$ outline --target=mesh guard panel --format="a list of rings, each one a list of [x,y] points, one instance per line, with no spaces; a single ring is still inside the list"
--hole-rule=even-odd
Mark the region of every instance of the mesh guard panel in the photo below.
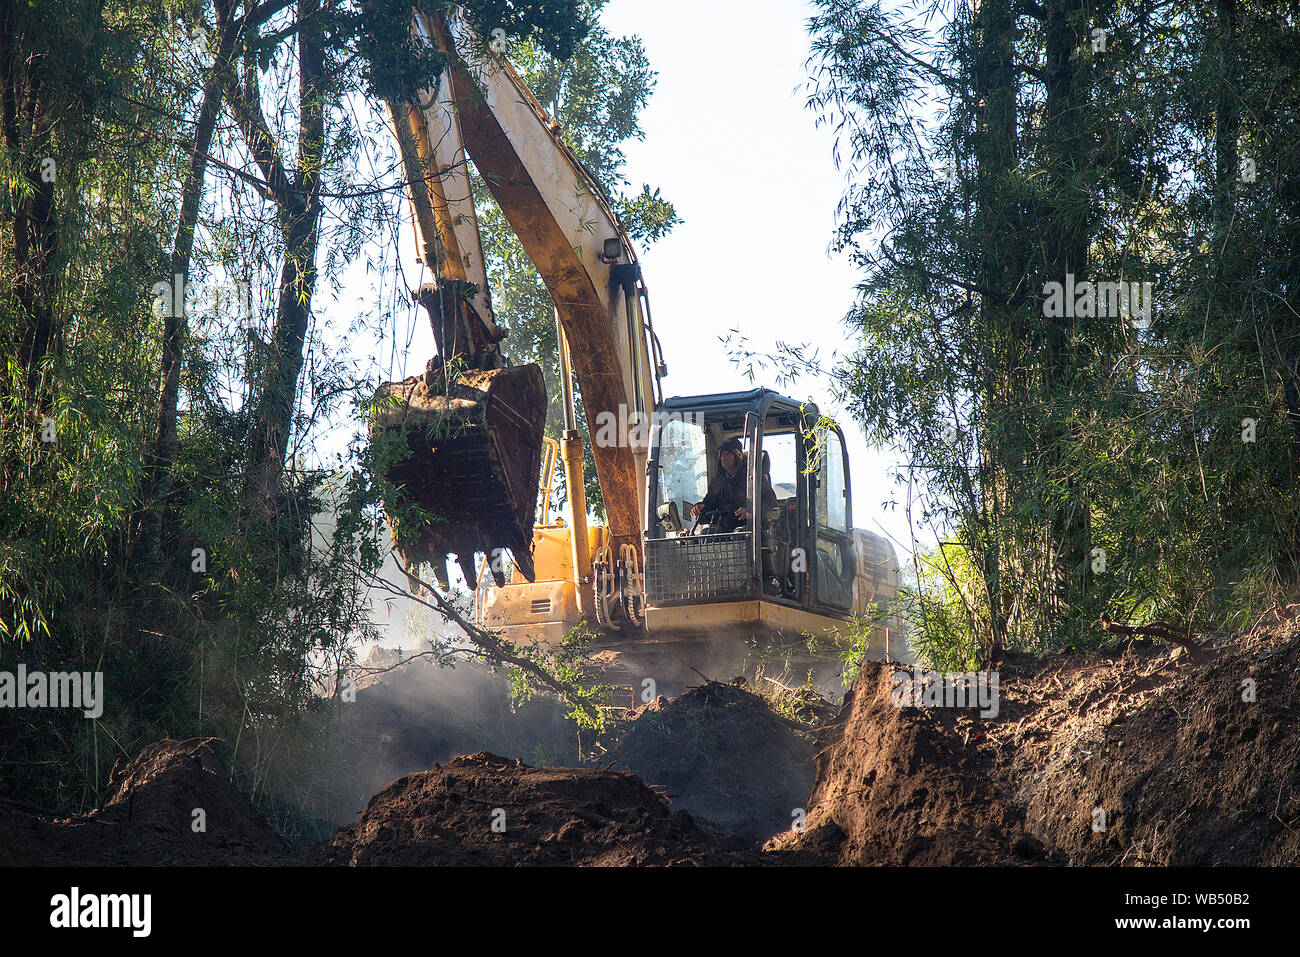
[[[645,542],[646,592],[648,603],[658,606],[751,597],[753,591],[750,551],[750,532],[744,532],[650,540]]]

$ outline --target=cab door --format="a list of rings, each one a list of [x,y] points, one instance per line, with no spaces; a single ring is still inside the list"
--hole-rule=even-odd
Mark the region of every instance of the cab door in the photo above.
[[[815,467],[810,478],[813,489],[810,527],[815,536],[814,583],[814,603],[843,611],[851,610],[853,603],[853,584],[856,568],[856,556],[852,538],[851,493],[847,454],[842,436],[833,423],[817,426],[816,438],[810,443],[809,460]]]

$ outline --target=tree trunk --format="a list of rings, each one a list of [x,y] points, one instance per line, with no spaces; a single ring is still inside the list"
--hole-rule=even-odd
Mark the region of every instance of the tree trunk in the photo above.
[[[1215,136],[1215,249],[1222,253],[1232,222],[1234,188],[1238,177],[1238,142],[1240,123],[1239,93],[1236,85],[1239,78],[1235,54],[1236,0],[1217,0],[1218,40],[1218,57],[1220,73]],[[1221,257],[1218,266],[1222,270],[1224,262]]]
[[[1094,154],[1088,123],[1087,95],[1083,64],[1075,51],[1091,47],[1091,37],[1085,32],[1093,21],[1091,0],[1049,0],[1044,4],[1045,74],[1046,81],[1043,134],[1047,200],[1038,229],[1043,242],[1044,272],[1048,279],[1064,283],[1067,272],[1081,280],[1087,275],[1089,235],[1092,217],[1086,213],[1091,198],[1082,194],[1075,175],[1081,160],[1086,164]],[[1055,621],[1071,613],[1064,594],[1086,565],[1088,525],[1087,507],[1074,476],[1066,473],[1070,444],[1075,440],[1070,429],[1055,421],[1052,413],[1041,436],[1040,446],[1048,480],[1063,482],[1068,492],[1064,508],[1049,510],[1051,526],[1046,559],[1052,586],[1049,592],[1050,614]],[[1076,380],[1076,359],[1071,343],[1076,333],[1076,320],[1063,317],[1047,321],[1041,385],[1045,399],[1056,408],[1074,408],[1080,387]],[[1106,55],[1100,50],[1082,56]]]
[[[173,469],[179,454],[179,440],[177,423],[180,374],[187,328],[185,313],[171,315],[177,310],[166,310],[162,343],[160,392],[151,450],[147,458],[139,552],[142,572],[150,575],[158,564],[162,529],[173,480]],[[224,79],[234,53],[237,30],[231,27],[231,0],[215,0],[218,32],[218,48],[213,67],[206,80],[179,211],[167,281],[182,285],[173,298],[183,302],[185,285],[188,281],[194,241],[194,234],[202,198],[209,151],[223,97]]]
[[[323,52],[314,16],[318,0],[300,0],[297,6],[299,63],[299,100],[300,112],[296,179],[292,183],[278,164],[256,98],[245,95],[240,110],[253,151],[272,189],[285,239],[285,259],[279,278],[277,311],[267,359],[262,366],[249,433],[249,461],[242,493],[245,521],[254,521],[272,512],[282,476],[293,419],[317,273],[315,259],[318,245],[321,204],[319,179],[324,147],[324,107],[322,95]]]
[[[57,246],[54,194],[54,179],[59,171],[52,143],[53,124],[42,120],[40,83],[30,73],[30,26],[14,0],[0,0],[0,128],[5,146],[20,166],[31,195],[16,194],[8,217],[14,262],[13,291],[26,320],[18,332],[15,350],[28,394],[35,399],[37,415],[47,407],[49,397],[41,387],[41,365],[47,356],[58,349],[61,337],[51,299],[50,268]]]
[[[1006,199],[1005,180],[1016,166],[1016,79],[1013,60],[1014,23],[1008,0],[986,0],[977,7],[975,25],[977,32],[973,77],[977,103],[975,145],[976,162],[976,222],[981,248],[977,286],[986,290],[978,304],[984,387],[984,425],[979,431],[980,487],[976,492],[982,524],[979,541],[971,541],[973,555],[983,578],[989,610],[991,635],[987,661],[995,661],[1002,653],[1006,635],[1006,611],[1003,595],[1002,568],[1005,556],[994,523],[1005,490],[1006,472],[1001,436],[986,424],[1005,422],[1007,343],[1012,320],[1010,302],[1022,259],[1016,248],[1020,232],[1012,227],[1018,218]]]
[[[295,225],[289,232],[286,245],[286,257],[280,274],[277,313],[267,361],[264,365],[259,397],[250,429],[250,455],[244,492],[244,504],[253,515],[264,514],[272,509],[283,471],[296,400],[297,386],[304,360],[304,351],[310,316],[310,304],[316,276],[314,260],[317,243],[316,218],[303,209],[295,214]]]

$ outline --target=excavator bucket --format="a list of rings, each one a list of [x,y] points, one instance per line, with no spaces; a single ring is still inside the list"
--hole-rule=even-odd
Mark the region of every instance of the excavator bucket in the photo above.
[[[372,438],[387,432],[403,433],[411,454],[389,466],[385,477],[398,489],[397,500],[384,502],[395,547],[408,569],[427,561],[445,588],[447,555],[455,554],[468,583],[475,585],[474,553],[485,552],[497,584],[504,584],[502,549],[508,549],[516,566],[530,582],[534,577],[532,543],[547,401],[543,374],[537,364],[464,372],[453,382],[443,379],[436,359],[425,374],[380,386],[380,409],[371,425]],[[410,505],[417,505],[426,515],[412,520]]]

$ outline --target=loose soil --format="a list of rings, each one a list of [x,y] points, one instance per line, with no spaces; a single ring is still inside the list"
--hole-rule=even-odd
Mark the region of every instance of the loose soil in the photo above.
[[[664,800],[629,772],[593,769],[536,768],[484,752],[454,759],[445,766],[401,778],[376,795],[357,824],[339,830],[323,852],[323,863],[359,865],[520,866],[615,866],[726,865],[758,862],[758,853],[725,846],[702,831],[684,811],[671,812]]]
[[[964,710],[893,707],[892,665],[865,666],[839,723],[824,734],[806,830],[776,837],[767,847],[821,854],[840,864],[871,864],[1272,865],[1300,863],[1300,724],[1296,722],[1300,671],[1300,628],[1294,621],[1276,630],[1211,645],[1212,662],[1196,666],[1182,649],[1138,640],[1094,652],[1044,655],[1007,654],[1000,667],[1000,710],[990,721]],[[1255,701],[1242,700],[1247,678],[1254,684]]]
[[[895,706],[893,665],[867,664],[839,716],[809,745],[806,733],[741,686],[711,683],[642,709],[599,767],[539,767],[481,750],[403,775],[376,793],[360,816],[323,845],[290,848],[229,780],[219,741],[159,741],[113,771],[111,793],[101,809],[84,817],[56,820],[14,800],[0,800],[0,862],[13,865],[631,865],[804,863],[854,865],[1279,865],[1300,863],[1300,623],[1271,630],[1211,643],[1209,664],[1195,664],[1183,650],[1138,640],[1096,651],[1006,655],[999,665],[999,713],[984,719],[972,710]],[[795,808],[807,807],[806,827],[777,834],[760,854],[753,841],[788,821]],[[196,807],[206,814],[206,832],[192,830]],[[815,777],[807,793],[809,750],[815,750]]]
[[[757,844],[790,827],[796,809],[803,809],[815,776],[813,737],[806,725],[774,712],[767,701],[747,690],[742,683],[707,683],[670,700],[662,698],[641,710],[610,757],[668,793],[674,807],[688,811],[702,826],[725,837]]]
[[[216,738],[181,740],[165,739],[146,748],[132,760],[115,766],[110,778],[110,795],[101,808],[84,817],[52,819],[13,803],[0,803],[0,847],[4,847],[3,863],[18,866],[143,866],[269,865],[297,863],[299,856],[272,830],[266,819],[231,782],[218,753],[225,745]],[[202,810],[203,831],[195,831],[196,809]]]

